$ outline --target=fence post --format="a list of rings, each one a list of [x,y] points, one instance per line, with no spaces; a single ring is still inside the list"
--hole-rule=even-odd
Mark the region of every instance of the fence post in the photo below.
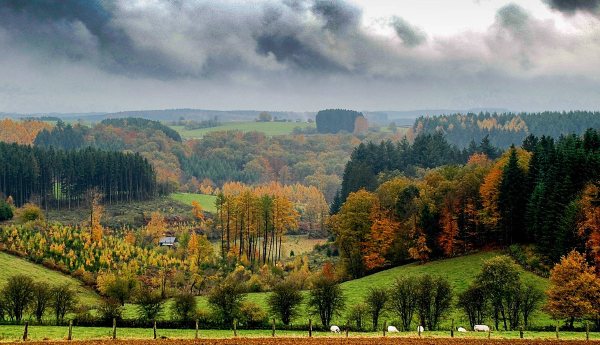
[[[234,337],[237,337],[237,319],[234,319],[233,321],[233,325]]]
[[[420,339],[421,337],[421,327],[423,326],[419,325],[418,328],[418,335]]]
[[[491,328],[492,327],[488,328],[488,339],[491,339]]]
[[[451,337],[454,337],[454,319],[451,319],[451,331],[450,333]]]
[[[153,339],[157,339],[157,330],[156,321],[154,321],[153,324]]]
[[[349,329],[350,323],[348,319],[347,321],[345,331],[345,335],[347,339],[349,334]]]
[[[198,339],[199,325],[199,321],[197,318],[195,321],[195,339]]]
[[[589,323],[587,320],[585,324],[586,326],[586,341],[589,341],[589,332],[590,326],[589,328]]]
[[[25,324],[23,336],[23,341],[27,341],[28,337],[28,321],[26,321]]]
[[[558,341],[559,337],[559,321],[557,321],[556,326],[556,338]]]
[[[309,337],[312,337],[312,319],[309,318]]]
[[[68,336],[67,340],[72,340],[72,329],[73,321],[71,320],[69,321]]]
[[[272,318],[272,337],[275,337],[275,318]]]
[[[520,339],[523,339],[524,335],[523,330],[523,326],[520,326],[519,331]]]
[[[113,322],[112,337],[113,340],[116,339],[116,318],[113,318]]]
[[[387,325],[387,320],[384,320],[383,327],[383,337],[387,336],[386,335]]]

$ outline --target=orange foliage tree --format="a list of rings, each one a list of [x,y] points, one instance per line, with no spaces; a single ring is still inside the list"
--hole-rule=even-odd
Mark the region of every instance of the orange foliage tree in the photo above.
[[[572,328],[575,320],[583,318],[596,318],[600,316],[600,279],[595,275],[594,268],[588,265],[583,255],[576,251],[572,251],[565,257],[563,256],[560,263],[556,264],[550,273],[550,287],[547,293],[548,298],[545,309],[554,319],[567,319],[569,327]]]

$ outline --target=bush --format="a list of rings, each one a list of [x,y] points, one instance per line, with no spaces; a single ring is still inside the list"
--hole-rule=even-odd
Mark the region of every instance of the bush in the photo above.
[[[39,220],[43,220],[44,216],[42,210],[36,205],[29,203],[28,203],[22,206],[18,213],[19,220],[21,223],[25,223],[31,221]]]
[[[358,303],[351,308],[348,317],[348,319],[355,324],[357,330],[363,330],[367,318],[369,314],[369,306],[364,303]]]
[[[285,325],[289,325],[290,321],[298,314],[298,309],[302,302],[303,298],[298,285],[288,280],[276,285],[268,296],[267,300],[272,314],[277,315]]]
[[[11,206],[5,201],[1,198],[0,199],[0,221],[2,221],[9,220],[13,218],[13,211]]]
[[[232,324],[234,318],[238,317],[240,312],[241,304],[245,297],[243,290],[239,283],[233,280],[227,279],[213,288],[209,294],[208,299],[209,304],[212,306],[216,317],[226,325]]]
[[[344,308],[345,304],[345,297],[340,287],[336,281],[323,275],[319,276],[313,284],[313,288],[310,292],[308,304],[313,314],[318,314],[324,327],[328,327],[334,315],[339,315]]]
[[[178,320],[185,321],[189,321],[195,319],[197,315],[197,306],[196,299],[194,295],[190,293],[183,293],[176,296],[173,303],[172,307],[172,311],[174,315]]]
[[[240,310],[240,322],[246,325],[251,327],[255,327],[265,323],[267,319],[267,314],[257,303],[245,301],[241,303]]]
[[[101,321],[107,323],[112,322],[113,318],[120,322],[122,319],[123,307],[120,302],[114,299],[105,299],[100,305],[98,309],[98,313]]]
[[[6,285],[2,290],[0,296],[3,301],[4,310],[11,320],[18,322],[22,320],[24,312],[26,311],[33,302],[35,284],[31,277],[24,275],[16,275],[10,277]]]
[[[162,310],[163,305],[163,301],[159,292],[152,290],[148,288],[142,288],[137,291],[135,298],[136,305],[138,317],[142,320],[148,321],[155,320],[160,314]]]

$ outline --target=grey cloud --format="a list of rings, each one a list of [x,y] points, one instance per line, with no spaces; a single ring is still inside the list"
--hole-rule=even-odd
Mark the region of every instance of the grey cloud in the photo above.
[[[391,24],[395,31],[397,35],[402,41],[405,46],[410,47],[414,47],[420,45],[426,41],[426,37],[424,33],[418,28],[412,25],[405,20],[399,17],[392,17]]]
[[[551,8],[565,13],[572,14],[578,11],[589,12],[597,15],[600,14],[600,0],[545,0]]]
[[[330,30],[335,31],[340,31],[357,28],[360,23],[361,14],[361,10],[341,0],[316,0],[312,7],[312,12],[322,17],[325,21],[325,27]]]

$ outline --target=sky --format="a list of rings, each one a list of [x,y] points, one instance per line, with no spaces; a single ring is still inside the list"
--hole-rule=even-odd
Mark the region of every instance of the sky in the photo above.
[[[65,112],[69,113],[178,108],[314,111],[325,108],[368,110],[504,108],[516,111],[600,109],[600,0],[257,0],[0,0],[0,112],[36,113]]]

